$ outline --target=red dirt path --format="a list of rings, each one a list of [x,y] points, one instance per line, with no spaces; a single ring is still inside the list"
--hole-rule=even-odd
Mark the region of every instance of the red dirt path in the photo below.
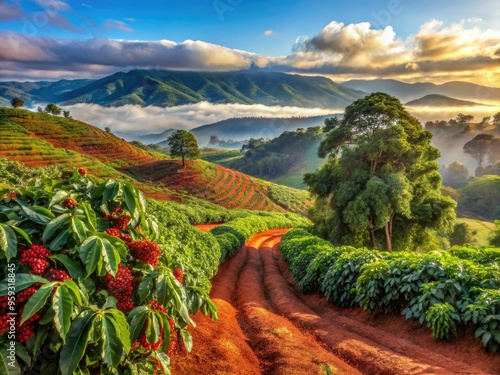
[[[286,266],[279,257],[277,245],[286,230],[272,230],[255,235],[235,256],[224,263],[212,281],[213,286],[211,297],[219,310],[219,321],[214,323],[202,315],[196,315],[194,319],[198,325],[192,332],[194,339],[194,352],[189,355],[175,355],[172,359],[172,371],[173,375],[208,374],[280,374],[284,375],[315,374],[468,374],[472,375],[491,374],[500,374],[500,355],[486,354],[477,340],[464,339],[449,343],[437,343],[429,339],[430,333],[421,329],[415,334],[415,327],[403,317],[375,318],[359,309],[338,309],[316,295],[301,295],[291,280],[290,275]]]

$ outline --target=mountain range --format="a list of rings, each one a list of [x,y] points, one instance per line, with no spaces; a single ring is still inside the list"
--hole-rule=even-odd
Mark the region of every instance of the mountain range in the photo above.
[[[307,117],[281,118],[257,118],[253,117],[239,118],[233,118],[201,126],[190,130],[196,137],[200,146],[206,146],[211,136],[215,135],[224,140],[242,141],[252,138],[273,138],[277,137],[285,131],[294,131],[300,128],[305,128],[317,126],[324,126],[325,119],[335,116],[335,114],[330,115]],[[137,135],[132,137],[134,139],[146,144],[154,144],[158,143],[163,146],[166,146],[166,139],[177,129],[168,129],[158,134]],[[117,133],[117,135],[126,138],[132,138],[124,133],[123,134]]]
[[[353,89],[363,91],[368,93],[377,92],[385,92],[391,95],[398,97],[401,101],[405,102],[417,99],[427,95],[434,94],[448,96],[453,98],[468,99],[484,102],[500,100],[500,88],[483,86],[471,83],[455,81],[442,84],[427,83],[406,83],[391,79],[376,79],[374,80],[352,80],[342,83],[343,86]]]
[[[0,105],[7,105],[14,96],[20,97],[29,106],[51,102],[63,105],[69,105],[79,103],[90,103],[116,107],[129,104],[144,106],[151,105],[165,107],[203,102],[218,103],[260,104],[267,105],[331,108],[342,108],[365,95],[365,93],[345,87],[327,78],[318,76],[307,76],[270,72],[249,71],[227,72],[203,72],[140,70],[133,70],[125,73],[121,72],[96,80],[65,80],[53,82],[0,82]]]
[[[416,106],[439,107],[465,107],[484,106],[488,105],[472,101],[468,101],[452,98],[447,96],[435,94],[429,94],[419,99],[413,100],[406,103],[407,106]]]

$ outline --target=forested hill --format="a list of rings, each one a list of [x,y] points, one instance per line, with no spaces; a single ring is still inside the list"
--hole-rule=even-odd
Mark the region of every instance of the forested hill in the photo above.
[[[0,82],[0,104],[5,104],[15,96],[22,98],[29,105],[35,102],[53,102],[61,104],[92,103],[108,106],[119,106],[130,104],[145,106],[151,105],[160,106],[173,106],[207,101],[211,103],[229,103],[332,108],[342,108],[366,94],[359,91],[348,88],[334,82],[327,78],[318,76],[304,76],[270,72],[247,71],[229,72],[198,72],[143,70],[133,70],[126,73],[121,72],[93,81],[80,80],[48,83],[42,82],[23,83],[19,82]]]

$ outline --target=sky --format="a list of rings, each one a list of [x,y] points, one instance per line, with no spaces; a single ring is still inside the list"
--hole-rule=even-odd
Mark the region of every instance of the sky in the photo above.
[[[427,81],[439,83],[455,80],[467,81],[500,88],[500,2],[496,0],[358,0],[344,1],[322,0],[221,0],[148,1],[83,0],[0,0],[0,80],[31,80],[71,78],[99,78],[118,71],[125,71],[136,68],[222,71],[258,68],[263,70],[327,76],[338,82],[353,79],[393,78],[408,82]]]

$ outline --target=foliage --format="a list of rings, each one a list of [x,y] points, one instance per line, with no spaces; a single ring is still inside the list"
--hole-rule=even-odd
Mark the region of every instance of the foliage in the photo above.
[[[308,149],[317,147],[322,137],[322,129],[318,126],[305,129],[299,129],[295,131],[286,131],[276,138],[269,140],[252,138],[240,149],[244,153],[244,157],[236,160],[229,164],[229,167],[257,177],[266,178],[275,178],[284,174],[298,165],[306,162],[305,157]]]
[[[438,166],[435,160],[439,155],[439,151],[430,145],[432,134],[424,130],[418,120],[407,112],[397,98],[381,93],[376,93],[356,101],[346,108],[342,122],[335,118],[325,120],[326,139],[321,142],[318,153],[320,157],[329,156],[328,160],[320,170],[306,175],[305,180],[312,194],[322,199],[317,201],[315,208],[321,210],[326,200],[331,206],[331,217],[320,219],[321,232],[328,232],[330,240],[337,244],[350,244],[358,246],[369,244],[371,248],[383,247],[387,250],[426,246],[432,237],[430,229],[450,230],[455,219],[454,202],[440,194],[441,178],[437,172]],[[312,219],[318,217],[313,212]]]
[[[451,187],[455,189],[458,189],[463,187],[467,184],[467,180],[470,174],[467,168],[461,163],[457,162],[453,162],[447,167],[442,167],[439,172],[441,173],[443,180],[443,185]]]
[[[444,304],[437,303],[433,305],[427,310],[426,317],[427,325],[432,332],[435,340],[449,340],[453,336],[457,336],[455,321],[459,321],[460,319],[455,310],[449,303],[445,302]]]
[[[0,283],[0,308],[2,312],[0,344],[2,351],[9,340],[6,329],[6,314],[12,292],[8,287],[9,274],[15,273],[16,293],[15,306],[9,307],[20,315],[16,325],[16,365],[18,370],[32,367],[42,351],[51,353],[53,360],[42,364],[41,374],[58,373],[132,373],[158,371],[169,374],[169,357],[177,340],[190,351],[192,346],[188,325],[193,323],[189,315],[200,309],[216,319],[217,313],[205,290],[199,287],[195,272],[184,269],[188,275],[185,281],[181,268],[172,273],[171,262],[165,248],[160,249],[155,241],[161,242],[167,228],[160,230],[157,218],[146,212],[146,199],[138,189],[128,184],[111,180],[98,184],[83,168],[57,174],[41,175],[20,185],[3,191],[0,206]],[[216,241],[208,235],[209,246],[214,247]]]
[[[225,224],[215,228],[210,231],[220,243],[221,249],[221,262],[232,255],[252,236],[257,233],[272,229],[286,228],[290,228],[302,225],[310,225],[309,221],[303,217],[296,214],[290,213],[283,214],[281,213],[257,212],[251,216],[238,218]]]
[[[47,104],[44,110],[44,111],[53,115],[60,115],[62,110],[61,109],[60,107],[53,103],[48,103],[50,104]]]
[[[495,227],[491,234],[489,242],[491,246],[500,247],[500,220],[495,220]]]
[[[13,108],[18,108],[24,106],[25,102],[19,98],[17,97],[16,97],[11,100],[11,104]]]
[[[469,155],[475,159],[478,163],[478,167],[482,167],[485,158],[487,155],[492,163],[500,157],[499,149],[500,147],[500,139],[491,134],[477,134],[473,139],[468,142],[464,144],[463,149],[464,153]]]
[[[462,245],[473,242],[474,238],[473,237],[472,231],[467,223],[455,223],[453,232],[449,236],[450,244],[451,246],[458,245]]]
[[[336,247],[302,229],[294,229],[283,236],[280,248],[283,258],[288,264],[293,277],[304,292],[319,291],[331,301],[341,306],[352,306],[356,304],[374,313],[396,312],[417,320],[422,324],[427,323],[436,339],[448,339],[457,332],[456,325],[473,325],[476,329],[476,336],[481,338],[484,346],[493,353],[499,349],[500,329],[498,314],[500,307],[500,248],[481,248],[476,246],[454,247],[447,251],[432,251],[422,254],[406,251],[392,253],[361,249]]]
[[[177,130],[172,133],[172,135],[167,138],[167,142],[169,146],[170,150],[170,157],[181,157],[182,163],[185,167],[185,159],[196,159],[201,157],[201,152],[198,146],[197,141],[193,134],[188,131],[184,130]]]
[[[500,176],[487,175],[482,177],[474,179],[465,187],[461,191],[461,195],[458,204],[458,209],[462,212],[469,212],[474,214],[487,220],[491,220],[500,219],[500,206],[498,202],[500,202]]]

